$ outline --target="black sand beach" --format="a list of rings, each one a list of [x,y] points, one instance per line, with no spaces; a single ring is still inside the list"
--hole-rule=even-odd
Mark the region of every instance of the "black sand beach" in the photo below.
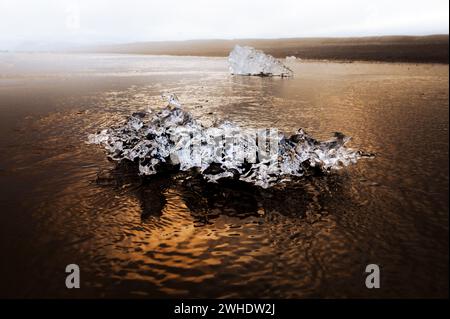
[[[115,53],[188,56],[227,56],[235,44],[252,46],[281,59],[287,56],[295,56],[303,59],[349,61],[409,62],[414,63],[449,63],[449,35],[433,35],[431,36],[395,36],[331,38],[303,38],[281,39],[250,39],[228,40],[203,40],[160,42],[148,42],[121,44],[77,49],[73,51],[86,52]]]
[[[1,297],[52,298],[90,297],[251,298],[364,298],[448,297],[448,66],[439,64],[377,63],[358,62],[349,63],[294,61],[291,67],[296,75],[292,78],[230,76],[226,58],[108,54],[0,54],[0,249]],[[157,176],[143,184],[137,175],[114,167],[100,147],[86,144],[88,135],[117,124],[135,111],[158,110],[165,105],[160,96],[163,91],[175,92],[186,110],[199,117],[213,115],[220,119],[229,119],[244,127],[275,127],[289,134],[301,127],[317,139],[326,140],[337,130],[352,137],[351,147],[376,154],[375,158],[365,160],[329,175],[309,179],[284,190],[236,189],[226,185],[204,184],[185,175]],[[382,289],[367,289],[364,283],[364,269],[369,262],[382,266]],[[64,266],[76,262],[82,270],[82,289],[66,289]]]

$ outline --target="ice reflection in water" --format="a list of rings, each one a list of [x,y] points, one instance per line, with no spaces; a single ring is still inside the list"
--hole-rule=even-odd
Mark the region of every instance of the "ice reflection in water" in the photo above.
[[[314,260],[344,253],[343,247],[320,252],[323,256],[310,256],[312,247],[318,248],[326,242],[335,225],[334,219],[327,210],[333,201],[345,201],[345,191],[340,188],[344,176],[333,175],[305,178],[302,183],[295,183],[283,188],[262,189],[242,182],[225,180],[218,184],[207,183],[200,177],[185,173],[139,178],[135,167],[121,165],[116,168],[100,172],[96,182],[106,187],[112,187],[122,194],[124,185],[128,188],[127,195],[135,199],[135,206],[139,205],[142,224],[139,230],[131,231],[128,246],[134,247],[137,253],[120,253],[115,257],[127,265],[130,275],[136,266],[139,270],[139,279],[153,283],[162,292],[178,295],[191,294],[222,297],[252,296],[255,292],[245,291],[248,284],[258,288],[260,296],[279,296],[302,297],[313,293],[320,283],[322,274],[315,269]],[[283,266],[284,262],[296,264],[300,261],[303,266],[297,269],[288,269]],[[226,292],[216,289],[215,285],[227,287]],[[277,256],[275,262],[267,256]],[[134,273],[129,280],[136,279]]]

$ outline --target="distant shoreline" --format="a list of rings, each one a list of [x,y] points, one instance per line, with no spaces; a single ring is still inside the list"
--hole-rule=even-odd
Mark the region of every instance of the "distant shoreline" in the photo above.
[[[84,47],[71,50],[69,52],[88,53],[110,53],[189,56],[224,57],[228,55],[234,45],[249,45],[279,58],[283,58],[287,56],[295,56],[302,59],[311,60],[324,60],[346,62],[366,61],[381,62],[437,63],[449,64],[449,35],[432,35],[430,36],[390,36],[347,38],[304,38],[282,39],[249,39],[227,40],[199,40],[156,42],[147,42],[96,46]]]

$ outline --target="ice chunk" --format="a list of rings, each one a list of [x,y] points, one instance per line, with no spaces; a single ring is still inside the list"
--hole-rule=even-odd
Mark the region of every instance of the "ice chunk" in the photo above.
[[[169,105],[176,107],[181,107],[181,105],[176,94],[168,92],[164,92],[162,95],[162,98],[167,100]]]
[[[285,61],[285,65],[290,68],[294,68],[296,63],[296,61],[300,61],[301,59],[294,56],[286,56]]]
[[[180,107],[178,99],[172,94],[165,94],[169,105],[154,114],[142,112],[133,113],[125,124],[101,131],[88,137],[88,143],[102,145],[107,151],[109,158],[116,161],[128,160],[137,164],[141,175],[154,175],[166,165],[179,165],[179,170],[186,171],[194,168],[202,174],[207,181],[214,182],[222,178],[234,178],[266,188],[307,174],[311,167],[325,172],[355,163],[361,158],[366,156],[361,152],[345,147],[350,138],[338,132],[331,140],[323,142],[316,140],[301,129],[295,134],[288,137],[274,129],[276,134],[256,135],[253,130],[240,127],[229,121],[218,122],[209,127],[205,127]],[[271,153],[261,149],[261,145],[270,145]]]
[[[230,67],[231,74],[244,75],[274,76],[288,77],[293,75],[293,71],[284,65],[277,59],[260,51],[248,46],[242,46],[236,45],[229,55],[228,59]]]

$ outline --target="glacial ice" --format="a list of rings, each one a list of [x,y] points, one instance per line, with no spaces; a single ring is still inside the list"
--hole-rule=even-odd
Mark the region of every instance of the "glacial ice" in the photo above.
[[[174,94],[165,94],[169,104],[154,114],[147,112],[133,113],[127,120],[125,124],[103,130],[88,136],[88,143],[102,145],[106,150],[109,158],[118,162],[126,160],[136,163],[142,176],[155,174],[166,166],[179,166],[180,171],[197,170],[208,182],[216,182],[222,178],[235,178],[265,188],[305,175],[313,168],[325,172],[355,163],[365,155],[360,151],[352,150],[344,145],[351,139],[340,133],[335,133],[334,137],[328,141],[323,142],[316,140],[301,129],[291,136],[286,136],[276,130],[260,130],[256,134],[254,130],[242,128],[230,121],[218,121],[209,127],[205,127],[184,110]],[[264,148],[270,144],[270,150]]]
[[[272,56],[248,46],[242,46],[236,45],[228,57],[230,71],[232,74],[243,75],[277,76],[286,77],[293,76],[293,71],[284,65],[277,59]]]

